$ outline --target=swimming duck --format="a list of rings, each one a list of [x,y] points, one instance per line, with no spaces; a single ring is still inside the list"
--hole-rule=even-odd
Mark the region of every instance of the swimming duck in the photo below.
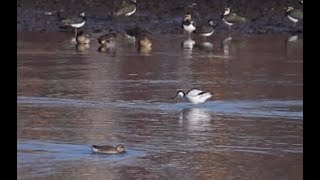
[[[86,22],[87,19],[85,15],[85,12],[81,12],[79,16],[71,17],[63,19],[62,22],[63,23],[66,25],[73,27],[75,30],[75,38],[77,35],[77,29],[84,26]]]
[[[100,44],[108,47],[115,47],[116,45],[117,38],[117,34],[115,32],[111,31],[110,32],[99,37],[97,38],[99,39],[97,39]]]
[[[229,31],[231,30],[231,26],[238,23],[242,23],[246,22],[246,19],[243,17],[236,15],[238,14],[232,13],[231,12],[230,8],[225,8],[225,9],[221,16],[223,21],[227,26],[228,24],[229,30]]]
[[[151,48],[152,44],[151,40],[147,34],[143,34],[139,36],[138,39],[138,47],[140,48],[144,47],[142,48]]]
[[[85,33],[82,31],[81,31],[77,34],[76,38],[76,42],[79,44],[89,44],[91,40],[91,36],[89,34]]]
[[[96,145],[92,145],[91,147],[92,151],[96,153],[111,154],[115,154],[124,153],[125,151],[124,146],[119,144],[115,147],[106,145],[100,145],[102,146]]]
[[[122,5],[115,11],[114,16],[121,16],[119,15],[129,16],[133,15],[136,11],[137,7],[137,1],[135,0],[130,0],[132,1],[128,2],[123,1]]]
[[[182,91],[181,90],[177,91],[177,93],[175,97],[180,96],[180,97],[185,99],[191,103],[194,104],[198,104],[203,103],[208,99],[212,97],[212,94],[210,92],[206,92],[198,89],[196,88],[192,88],[194,89],[190,89],[187,93],[185,93]]]
[[[296,24],[299,20],[303,20],[303,12],[301,10],[295,9],[292,7],[288,7],[286,11],[286,14],[289,19],[294,23],[293,26],[296,26]]]

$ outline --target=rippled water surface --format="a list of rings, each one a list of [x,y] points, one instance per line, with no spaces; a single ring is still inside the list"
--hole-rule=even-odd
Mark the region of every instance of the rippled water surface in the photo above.
[[[190,50],[190,42],[182,35],[152,35],[153,49],[137,51],[137,46],[129,42],[120,41],[115,49],[107,49],[101,52],[97,42],[93,40],[89,47],[75,45],[67,34],[53,33],[18,33],[17,56],[17,118],[17,179],[186,179],[253,179],[286,179],[295,180],[302,179],[303,157],[303,50],[302,39],[281,35],[263,35],[259,36],[235,35],[231,38],[221,35],[215,35],[207,39],[208,43],[200,43],[204,39],[195,37],[196,44]],[[180,99],[172,99],[178,90],[186,91],[193,87],[212,92],[214,96],[202,105],[193,105]],[[124,144],[126,150],[125,154],[111,155],[92,154],[90,147],[91,144],[106,145]]]

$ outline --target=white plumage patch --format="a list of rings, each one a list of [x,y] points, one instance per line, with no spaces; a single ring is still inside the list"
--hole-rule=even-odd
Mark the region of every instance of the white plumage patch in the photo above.
[[[287,17],[293,22],[295,23],[299,20],[294,18],[289,15]]]
[[[189,33],[193,32],[196,28],[195,29],[195,25],[194,27],[192,23],[189,25],[183,25],[184,30],[188,32]]]
[[[130,12],[125,14],[125,16],[130,16],[136,12],[136,6],[134,10]]]
[[[210,31],[212,32],[206,33],[201,34],[201,36],[206,36],[207,37],[212,35],[214,31],[215,30]]]
[[[78,23],[74,24],[74,23],[70,25],[72,26],[70,27],[79,28],[83,26],[84,26],[85,22],[84,20],[82,23]]]

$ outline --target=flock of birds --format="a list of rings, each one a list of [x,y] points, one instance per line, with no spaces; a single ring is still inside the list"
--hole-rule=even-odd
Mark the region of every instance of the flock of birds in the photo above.
[[[191,32],[192,33],[205,37],[204,38],[211,36],[214,32],[215,24],[211,18],[204,24],[196,24],[192,17],[192,12],[187,12],[184,17],[182,23],[182,29],[188,33],[188,39],[190,39]],[[81,44],[88,45],[91,41],[91,35],[82,31],[78,32],[77,30],[85,25],[87,18],[84,12],[83,12],[75,17],[65,18],[62,22],[66,25],[71,26],[74,30],[74,34],[77,44]],[[147,32],[139,28],[126,30],[126,37],[134,40],[137,44],[139,49],[142,48],[150,50],[152,46],[152,42]],[[110,48],[115,48],[118,37],[118,33],[110,29],[109,32],[97,38],[98,42],[101,46],[99,50],[104,50]],[[229,8],[225,8],[221,16],[222,21],[227,25],[230,32],[233,25],[246,22],[246,18],[243,17],[231,12],[232,10]],[[113,14],[114,17],[123,16],[132,16],[136,12],[137,8],[137,0],[130,0],[129,2],[123,1],[122,4]],[[303,12],[300,10],[292,7],[288,7],[285,13],[288,18],[293,22],[293,26],[295,26],[297,22],[303,20]],[[197,5],[194,2],[191,6]],[[303,4],[302,0],[298,2]]]
[[[212,19],[209,19],[207,23],[205,24],[196,25],[192,17],[192,13],[189,12],[185,14],[182,23],[182,29],[188,33],[188,39],[190,39],[191,32],[204,37],[205,38],[211,36],[214,32],[214,27],[215,25]],[[68,25],[74,28],[74,34],[77,44],[89,44],[91,41],[91,36],[88,34],[81,31],[78,32],[78,29],[84,26],[87,19],[84,12],[76,17],[67,18],[62,21],[65,25]],[[178,91],[174,98],[179,97],[184,99],[193,104],[201,104],[205,102],[212,97],[211,93],[200,90],[196,88],[192,88],[188,92]],[[128,38],[132,38],[137,39],[136,41],[139,48],[151,48],[152,44],[151,40],[148,34],[143,31],[135,29],[138,31],[128,30],[126,35]],[[222,20],[229,28],[229,32],[234,24],[242,23],[246,23],[246,18],[240,16],[234,13],[231,13],[231,8],[225,8],[224,12],[221,15]],[[106,34],[102,35],[97,38],[98,43],[100,44],[102,48],[114,48],[116,45],[118,35],[116,31],[111,30]],[[137,0],[132,0],[129,2],[123,2],[120,8],[117,9],[113,14],[115,17],[120,16],[131,16],[136,12],[137,8]],[[125,152],[124,146],[120,144],[115,147],[106,145],[99,146],[95,144],[91,146],[92,151],[96,153],[113,154],[121,153]],[[286,11],[287,17],[294,23],[293,25],[295,26],[297,22],[303,20],[303,13],[301,10],[295,9],[292,7],[288,7]],[[304,3],[301,0],[300,3]]]

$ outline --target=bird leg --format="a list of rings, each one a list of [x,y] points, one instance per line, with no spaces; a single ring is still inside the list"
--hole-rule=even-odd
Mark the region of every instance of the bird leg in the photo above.
[[[75,31],[75,38],[77,35],[77,29],[76,27],[74,33]]]

